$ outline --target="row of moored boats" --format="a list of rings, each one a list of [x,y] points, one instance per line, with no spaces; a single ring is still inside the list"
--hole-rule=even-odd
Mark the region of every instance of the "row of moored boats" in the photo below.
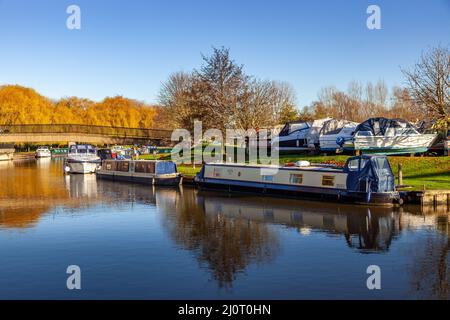
[[[299,121],[287,123],[272,141],[272,147],[282,151],[319,150],[323,152],[351,152],[393,154],[411,154],[427,152],[433,145],[439,136],[435,133],[422,133],[419,128],[407,121],[400,119],[379,118],[371,118],[361,123],[330,118],[321,119],[313,121]]]

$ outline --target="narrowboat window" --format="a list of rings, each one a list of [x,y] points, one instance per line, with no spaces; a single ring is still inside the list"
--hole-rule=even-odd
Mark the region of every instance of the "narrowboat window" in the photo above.
[[[353,159],[348,162],[348,167],[349,171],[358,171],[359,169],[359,159]]]
[[[323,176],[322,177],[322,185],[325,186],[334,186],[334,181],[335,177],[333,176],[329,176],[325,175]]]
[[[128,172],[129,170],[129,162],[127,161],[123,162],[121,162],[120,167],[120,171],[124,172]]]
[[[263,175],[262,178],[264,182],[273,182],[273,175]]]
[[[301,174],[291,174],[290,177],[290,182],[293,184],[302,184],[303,180],[303,175]]]
[[[106,170],[107,170],[111,171],[112,167],[112,164],[110,163],[106,163]]]

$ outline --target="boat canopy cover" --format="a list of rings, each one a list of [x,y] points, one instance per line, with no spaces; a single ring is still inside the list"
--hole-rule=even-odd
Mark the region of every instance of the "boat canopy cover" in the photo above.
[[[177,172],[176,165],[174,162],[168,161],[163,161],[159,162],[156,162],[156,174],[172,174]]]
[[[338,134],[341,130],[341,129],[345,127],[356,128],[358,125],[358,123],[346,120],[330,119],[332,120],[327,121],[323,124],[322,128],[320,131],[320,135],[331,135]]]
[[[392,132],[395,135],[403,135],[416,134],[418,133],[415,127],[410,123],[404,120],[400,119],[391,119],[380,117],[376,118],[371,118],[363,122],[357,126],[355,132],[365,131],[366,132],[371,132],[373,136],[380,136],[391,135]]]
[[[287,136],[294,132],[304,130],[309,129],[311,125],[311,122],[303,121],[293,121],[295,122],[290,122],[286,123],[284,127],[281,130],[278,135],[281,136]]]
[[[316,144],[319,142],[319,138],[320,132],[324,124],[329,121],[333,119],[331,118],[323,118],[325,119],[320,119],[312,121],[311,127],[306,135],[306,138],[310,147],[314,147],[314,144]]]
[[[362,155],[364,156],[353,157],[348,159],[344,170],[348,173],[347,180],[347,189],[350,191],[375,192],[390,192],[395,191],[395,179],[388,160],[386,156],[372,155]]]

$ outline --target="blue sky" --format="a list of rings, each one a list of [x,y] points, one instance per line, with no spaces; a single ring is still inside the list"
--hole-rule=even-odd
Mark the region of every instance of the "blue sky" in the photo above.
[[[234,60],[245,65],[246,72],[260,78],[290,82],[296,91],[300,107],[316,99],[319,88],[330,85],[346,90],[348,82],[384,79],[389,86],[404,84],[399,66],[410,67],[419,57],[422,51],[437,45],[450,45],[450,0],[371,0],[300,1],[274,0],[145,0],[111,1],[101,0],[0,0],[0,84],[19,84],[31,87],[52,98],[75,95],[98,100],[118,94],[152,103],[156,102],[160,86],[170,73],[181,70],[189,71],[201,64],[201,53],[210,53],[212,45],[229,47]],[[381,7],[382,30],[368,30],[366,26],[367,8],[371,3]],[[81,7],[81,30],[67,30],[66,25],[66,9],[71,3]]]

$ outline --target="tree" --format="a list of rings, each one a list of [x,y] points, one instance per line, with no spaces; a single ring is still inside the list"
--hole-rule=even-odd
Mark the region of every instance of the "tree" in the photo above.
[[[407,82],[408,87],[410,94],[416,103],[435,120],[435,128],[446,128],[450,127],[450,51],[448,47],[436,47],[423,54],[412,70],[402,70]]]
[[[217,128],[224,132],[226,128],[231,128],[237,126],[237,114],[241,108],[248,92],[248,84],[249,78],[243,71],[243,67],[230,58],[229,49],[223,48],[214,48],[211,56],[202,55],[204,63],[199,70],[194,70],[193,74],[196,87],[196,98],[200,98],[197,102],[201,107],[204,114],[204,118],[210,128]]]

